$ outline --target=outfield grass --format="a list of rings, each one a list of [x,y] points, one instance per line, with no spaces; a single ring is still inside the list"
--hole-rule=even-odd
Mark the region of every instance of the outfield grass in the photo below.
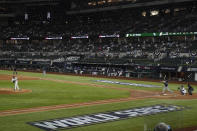
[[[27,80],[23,81],[19,81],[19,84],[20,88],[25,89],[31,89],[32,93],[19,94],[11,95],[0,95],[0,110],[5,110],[16,109],[25,108],[36,107],[53,105],[66,104],[77,103],[94,101],[99,100],[125,98],[130,96],[130,93],[127,91],[122,91],[111,89],[97,87],[93,87],[85,85],[69,84],[50,81],[44,80]],[[13,87],[13,84],[9,81],[1,81],[0,86],[0,88],[9,88]]]
[[[169,104],[186,106],[191,107],[187,109],[179,112],[174,112],[144,117],[140,117],[118,121],[88,126],[70,129],[70,131],[143,131],[144,123],[154,124],[162,120],[163,121],[168,123],[174,128],[180,127],[184,127],[197,125],[197,100],[171,100],[149,99],[144,100],[139,100],[127,102],[100,105],[85,107],[65,109],[25,114],[17,115],[12,116],[0,117],[0,130],[5,131],[37,131],[41,130],[26,123],[29,122],[53,119],[94,113],[110,111],[114,110],[129,109],[135,107],[139,107],[158,104],[164,103]],[[84,102],[107,99],[116,98],[122,98],[129,97],[130,93],[127,91],[108,89],[104,88],[81,85],[61,83],[49,81],[41,80],[28,80],[26,81],[19,81],[19,86],[26,89],[30,89],[34,92],[31,93],[14,95],[0,95],[0,111],[4,110],[43,106],[50,105],[67,104]],[[94,81],[102,78],[81,77],[75,76],[55,75],[51,74],[47,74],[46,78],[86,83],[92,83],[104,85],[108,85],[116,87],[137,89],[148,90],[160,90],[163,88],[149,88],[135,87],[122,85],[110,84],[96,82]],[[114,80],[112,81],[127,82],[141,83],[148,84],[159,85],[163,86],[162,83],[149,82],[145,82],[126,80]],[[9,81],[0,81],[0,88],[9,88],[14,85]],[[41,73],[35,73],[19,72],[19,75],[39,77],[43,77]],[[175,84],[170,84],[170,89],[176,90],[179,85]],[[12,74],[12,72],[6,71],[0,71],[0,74]],[[197,88],[194,86],[196,92]]]
[[[121,103],[102,105],[93,106],[89,107],[84,107],[72,109],[66,109],[54,111],[48,111],[44,112],[34,113],[19,115],[14,116],[0,117],[0,128],[4,131],[13,131],[11,130],[18,131],[41,131],[38,128],[28,125],[27,122],[30,122],[42,120],[47,120],[51,119],[67,117],[86,114],[109,111],[114,110],[127,109],[135,107],[138,107],[164,103],[187,106],[191,107],[191,109],[180,111],[182,112],[174,112],[144,117],[140,117],[113,122],[105,123],[77,128],[69,129],[71,131],[124,131],[129,131],[127,130],[136,131],[143,131],[144,124],[145,122],[153,120],[153,123],[158,122],[161,120],[168,123],[168,124],[172,125],[173,129],[176,126],[181,127],[188,126],[197,125],[197,118],[196,113],[197,105],[195,104],[197,100],[183,100],[179,101],[179,100],[172,101],[160,100],[149,99],[147,100],[141,100]],[[177,119],[177,118],[181,118],[182,120]],[[149,124],[151,124],[150,121]]]

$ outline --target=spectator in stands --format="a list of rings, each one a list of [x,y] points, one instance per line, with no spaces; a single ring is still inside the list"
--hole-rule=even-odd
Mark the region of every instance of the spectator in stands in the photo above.
[[[168,125],[164,123],[160,123],[156,125],[154,129],[154,131],[172,131],[171,127]]]

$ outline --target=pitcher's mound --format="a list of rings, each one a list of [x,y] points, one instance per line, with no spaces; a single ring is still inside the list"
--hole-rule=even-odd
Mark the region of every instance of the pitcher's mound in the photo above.
[[[28,93],[33,91],[31,90],[25,89],[21,89],[16,91],[12,88],[0,88],[0,94],[15,94]]]

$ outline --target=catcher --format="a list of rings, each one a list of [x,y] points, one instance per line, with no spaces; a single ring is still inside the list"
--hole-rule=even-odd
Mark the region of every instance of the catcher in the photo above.
[[[182,87],[178,87],[178,89],[182,95],[186,95],[187,93],[187,92],[183,85],[180,86]]]

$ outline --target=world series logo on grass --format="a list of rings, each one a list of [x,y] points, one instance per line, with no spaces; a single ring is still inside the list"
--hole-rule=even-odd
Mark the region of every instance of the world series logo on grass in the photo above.
[[[161,88],[161,86],[154,85],[142,84],[132,83],[120,82],[116,81],[102,80],[96,80],[96,82],[108,83],[113,84],[127,85],[141,87],[154,88]]]
[[[88,115],[78,116],[66,118],[62,118],[51,120],[47,120],[34,122],[30,122],[27,124],[49,131],[51,130],[68,129],[76,127],[91,125],[101,123],[107,122],[120,120],[122,119],[126,119],[143,116],[150,115],[152,115],[162,113],[175,111],[179,111],[185,108],[183,107],[172,105],[153,105],[155,106],[150,106],[146,107],[136,108],[124,110],[115,111],[102,113],[92,114]]]

